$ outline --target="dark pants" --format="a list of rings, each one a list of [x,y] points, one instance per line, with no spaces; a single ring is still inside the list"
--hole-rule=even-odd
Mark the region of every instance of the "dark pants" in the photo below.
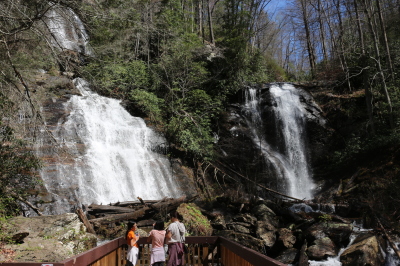
[[[164,262],[162,261],[160,262],[156,262],[151,265],[153,266],[164,266]]]

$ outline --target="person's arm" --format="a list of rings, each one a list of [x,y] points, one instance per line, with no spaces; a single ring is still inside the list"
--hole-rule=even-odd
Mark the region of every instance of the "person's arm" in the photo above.
[[[130,239],[130,244],[129,242],[130,246],[134,246],[137,242],[139,239],[139,234],[137,237],[134,233],[134,235],[132,239]]]
[[[165,237],[166,241],[168,242],[172,237],[172,231],[171,231],[167,229],[167,231]]]
[[[151,242],[152,240],[152,231],[150,231],[150,233],[147,239],[147,242]]]

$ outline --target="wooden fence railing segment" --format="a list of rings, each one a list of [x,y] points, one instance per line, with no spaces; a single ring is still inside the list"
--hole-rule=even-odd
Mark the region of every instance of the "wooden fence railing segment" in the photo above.
[[[45,265],[58,266],[64,266],[64,264],[59,262],[0,262],[0,266],[41,266]]]
[[[221,253],[221,260],[223,266],[230,266],[236,264],[224,264],[223,261],[229,259],[230,262],[234,254],[237,254],[240,258],[236,257],[234,263],[239,260],[239,261],[244,260],[250,264],[243,263],[245,264],[238,264],[236,265],[245,266],[249,265],[256,266],[288,266],[280,262],[269,257],[237,243],[221,236],[218,241],[219,246],[221,246],[221,250],[224,250]]]
[[[115,258],[116,262],[112,263],[108,258],[104,258],[102,257],[114,256],[112,252],[117,251],[115,256],[120,255],[122,251],[118,252],[117,250],[119,249],[126,243],[125,239],[121,237],[89,250],[76,256],[69,258],[61,262],[66,266],[75,266],[90,265],[100,260],[101,264],[98,266],[107,265],[101,263],[101,261],[107,261],[108,265],[113,266],[118,265],[117,261],[121,258]]]
[[[187,266],[207,266],[209,265],[218,266],[286,266],[285,265],[264,255],[243,246],[237,243],[222,237],[213,236],[211,237],[186,237],[186,243],[189,249],[189,253],[185,255]],[[99,246],[73,257],[60,262],[34,263],[25,262],[7,263],[0,263],[0,266],[41,266],[45,265],[58,266],[124,266],[126,263],[126,240],[122,237]],[[141,253],[138,265],[150,265],[150,246],[145,236],[138,241]]]

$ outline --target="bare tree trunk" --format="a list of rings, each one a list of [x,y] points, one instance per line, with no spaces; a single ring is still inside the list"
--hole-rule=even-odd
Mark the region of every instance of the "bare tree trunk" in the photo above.
[[[393,118],[392,105],[389,93],[387,87],[385,79],[385,76],[381,65],[380,56],[378,37],[377,37],[373,24],[372,10],[368,10],[368,6],[367,2],[369,1],[364,0],[364,9],[367,17],[368,23],[369,28],[372,40],[376,58],[375,59],[376,65],[378,69],[379,74],[382,80],[382,85],[387,104],[388,104],[388,108],[390,124],[393,129]],[[372,9],[371,5],[370,8]]]
[[[198,26],[198,34],[200,37],[201,35],[204,41],[204,37],[203,20],[203,0],[198,0],[198,4],[197,8],[198,10],[197,14]]]
[[[326,45],[325,32],[324,26],[322,18],[322,9],[324,8],[321,3],[321,0],[318,0],[317,3],[318,20],[320,31],[321,40],[322,48],[323,52],[324,60],[328,60],[328,57]]]
[[[336,0],[335,5],[338,19],[339,27],[339,40],[340,50],[339,55],[342,59],[344,71],[345,72],[347,85],[349,90],[351,90],[350,78],[349,71],[345,54],[345,50],[343,38],[344,33],[344,29],[342,19],[341,9],[339,0]]]
[[[386,30],[383,16],[381,7],[380,0],[376,0],[376,3],[378,11],[379,18],[383,40],[386,51],[386,57],[388,66],[391,76],[392,80],[394,80],[394,74],[392,62],[390,52],[389,46],[387,38]]]
[[[210,0],[208,0],[207,4],[208,10],[208,21],[209,27],[210,41],[214,46],[215,42],[213,28],[213,23],[212,18],[213,8],[211,8],[211,5]]]
[[[362,30],[361,21],[358,10],[357,0],[354,0],[354,6],[355,10],[357,27],[359,36],[359,41],[361,46],[362,54],[362,64],[361,64],[363,68],[362,72],[363,78],[363,87],[364,87],[366,103],[369,120],[369,126],[371,130],[372,135],[375,135],[375,125],[373,116],[372,93],[370,89],[369,78],[368,63],[367,65],[368,60],[365,48],[363,31]]]
[[[311,71],[313,78],[315,74],[316,62],[316,58],[314,53],[314,49],[312,45],[310,27],[309,23],[307,5],[307,1],[305,0],[300,0],[302,16],[303,21],[306,35],[307,50],[309,55],[309,62],[311,70]]]

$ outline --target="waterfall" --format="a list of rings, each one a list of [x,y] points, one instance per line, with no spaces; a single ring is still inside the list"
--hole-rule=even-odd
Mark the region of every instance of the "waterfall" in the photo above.
[[[48,191],[54,194],[59,194],[61,190],[70,191],[69,199],[63,201],[76,201],[82,204],[106,204],[113,202],[135,200],[139,196],[145,199],[160,199],[166,196],[176,198],[182,194],[172,174],[169,162],[165,156],[158,154],[156,150],[165,149],[165,139],[154,131],[147,127],[143,119],[131,116],[120,104],[119,100],[103,97],[91,91],[88,83],[80,78],[74,80],[75,86],[79,89],[83,96],[73,96],[65,105],[65,111],[69,114],[65,121],[59,121],[58,125],[53,134],[64,152],[57,155],[59,163],[43,168],[41,174]],[[60,200],[58,209],[68,210],[68,203]]]
[[[258,89],[248,88],[246,92],[245,112],[251,117],[247,121],[251,131],[254,145],[259,148],[267,164],[272,166],[279,180],[279,188],[292,197],[303,199],[311,199],[314,186],[308,164],[306,153],[306,138],[305,127],[306,121],[305,110],[302,105],[296,88],[289,84],[273,84],[270,88],[270,94],[275,104],[273,110],[275,120],[276,134],[281,137],[280,142],[284,148],[280,149],[276,147],[272,147],[266,138],[264,132],[261,101],[257,94]]]
[[[45,206],[45,213],[56,214],[68,212],[75,206],[81,207],[82,204],[107,204],[112,202],[136,200],[138,196],[147,199],[160,199],[164,197],[178,197],[183,194],[172,173],[171,165],[167,158],[159,152],[166,149],[165,139],[154,131],[147,127],[143,119],[131,116],[120,104],[119,100],[103,97],[91,91],[87,82],[80,78],[76,78],[73,83],[83,96],[72,96],[61,108],[57,106],[55,112],[68,114],[58,121],[56,126],[48,125],[59,147],[53,148],[54,143],[46,139],[46,131],[42,129],[44,137],[39,139],[37,145],[37,153],[46,163],[40,172],[44,185],[51,196],[52,204]],[[92,55],[92,50],[88,45],[89,37],[82,22],[72,9],[55,4],[46,14],[46,24],[52,37],[51,44],[62,50],[71,50],[79,54]]]
[[[47,26],[53,38],[51,38],[51,44],[54,46],[63,50],[65,49],[74,51],[88,56],[93,54],[92,50],[88,44],[89,42],[89,37],[84,26],[82,22],[75,12],[72,9],[58,5],[57,4],[46,13],[47,21]]]

